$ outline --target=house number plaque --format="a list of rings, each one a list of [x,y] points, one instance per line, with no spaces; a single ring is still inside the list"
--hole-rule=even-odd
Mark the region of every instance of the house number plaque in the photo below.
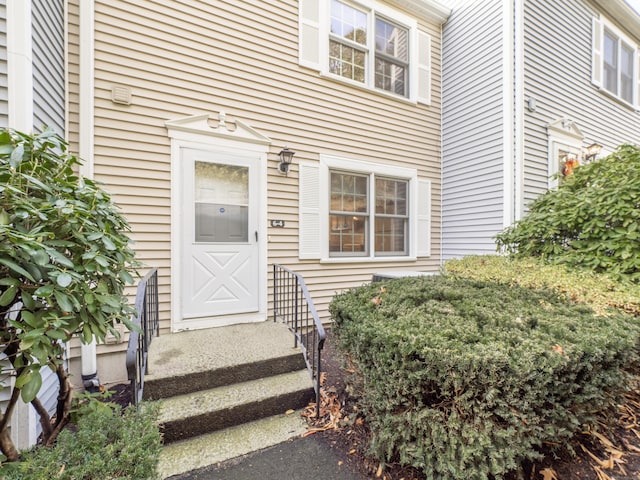
[[[270,226],[276,228],[283,228],[285,225],[285,221],[283,220],[271,220],[270,222]]]

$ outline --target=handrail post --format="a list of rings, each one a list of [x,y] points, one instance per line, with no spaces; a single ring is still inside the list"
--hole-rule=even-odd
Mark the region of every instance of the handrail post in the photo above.
[[[298,304],[299,300],[298,293],[299,289],[298,276],[294,276],[295,280],[294,285],[295,283],[294,298],[294,332],[297,334],[293,336],[295,339],[294,344],[294,348],[298,348],[299,326],[299,306]]]

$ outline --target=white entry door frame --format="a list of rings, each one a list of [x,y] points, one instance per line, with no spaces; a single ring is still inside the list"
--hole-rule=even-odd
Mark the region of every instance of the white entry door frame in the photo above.
[[[228,126],[223,113],[216,118],[207,114],[166,121],[171,141],[171,327],[172,331],[188,330],[265,320],[267,315],[267,170],[267,156],[271,140],[238,120]],[[201,166],[222,165],[212,170],[219,172],[229,168],[236,168],[248,174],[247,185],[250,190],[247,203],[247,229],[239,241],[208,239],[216,232],[199,232],[199,241],[192,237],[196,212],[194,192],[194,161]],[[216,199],[206,200],[200,207],[203,216],[219,215],[223,221],[232,208],[244,209],[242,200],[231,207],[216,204]]]

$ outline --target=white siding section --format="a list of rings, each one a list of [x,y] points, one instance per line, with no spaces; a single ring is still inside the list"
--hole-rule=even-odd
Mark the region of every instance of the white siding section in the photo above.
[[[560,0],[552,2],[525,2],[525,98],[536,98],[535,112],[525,111],[525,146],[524,205],[546,191],[548,184],[548,146],[546,126],[553,121],[565,117],[573,120],[584,135],[584,147],[596,141],[604,146],[604,151],[611,151],[623,143],[640,144],[640,113],[601,93],[592,82],[592,41],[593,19],[599,15],[589,4],[581,0]],[[640,39],[634,38],[635,43],[640,43]],[[608,19],[615,23],[615,19]]]
[[[33,2],[32,7],[33,62],[34,110],[34,128],[39,131],[43,126],[51,127],[60,134],[64,135],[65,104],[64,45],[64,8],[62,0],[39,0]]]
[[[502,0],[473,1],[459,1],[443,31],[443,56],[446,60],[443,69],[443,181],[442,255],[444,260],[472,253],[494,253],[495,248],[492,236],[503,228],[504,171],[503,166],[503,127]]]
[[[6,0],[0,0],[0,128],[8,127],[8,100],[7,57],[7,39],[6,4]]]

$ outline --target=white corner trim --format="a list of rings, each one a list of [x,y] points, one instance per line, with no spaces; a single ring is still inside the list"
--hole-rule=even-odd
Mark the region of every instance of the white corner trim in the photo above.
[[[515,0],[514,23],[514,33],[515,45],[514,49],[515,75],[515,131],[514,138],[515,142],[514,163],[514,215],[513,220],[517,221],[521,219],[524,211],[524,159],[525,151],[524,147],[525,127],[525,118],[524,59],[524,0]]]
[[[94,178],[94,172],[94,90],[95,56],[94,52],[95,36],[95,7],[94,0],[81,0],[79,4],[79,108],[79,140],[78,153],[83,162],[80,168],[80,173],[87,178]]]
[[[31,7],[31,0],[6,0],[7,17],[6,21],[7,25],[8,113],[8,127],[27,133],[33,131],[33,75]]]
[[[503,179],[503,203],[504,207],[503,214],[503,224],[505,228],[514,222],[515,201],[514,194],[515,187],[514,166],[515,143],[514,126],[515,122],[514,101],[514,49],[514,6],[512,0],[502,0],[502,19],[503,29],[502,50],[503,76],[502,80],[503,90]]]

